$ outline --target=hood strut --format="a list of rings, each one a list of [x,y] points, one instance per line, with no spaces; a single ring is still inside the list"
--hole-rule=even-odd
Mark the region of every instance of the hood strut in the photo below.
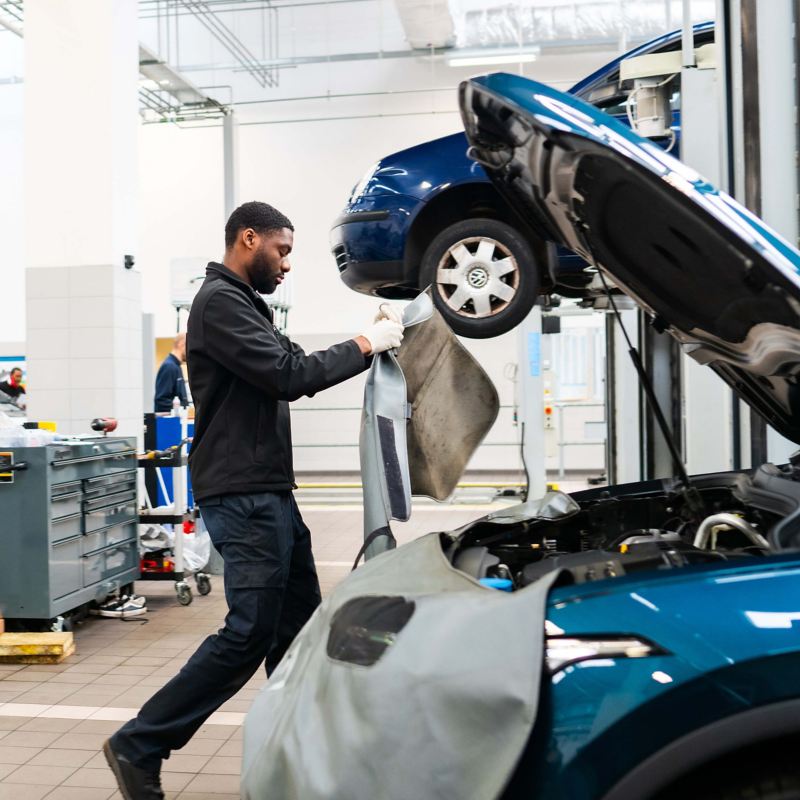
[[[603,284],[603,288],[628,347],[628,352],[635,368],[649,405],[671,454],[675,470],[682,488],[682,494],[694,520],[698,522],[703,512],[703,503],[697,490],[692,484],[654,391],[650,378],[645,369],[638,351],[632,344],[603,271],[599,266],[599,262],[594,259],[598,267],[598,273]]]

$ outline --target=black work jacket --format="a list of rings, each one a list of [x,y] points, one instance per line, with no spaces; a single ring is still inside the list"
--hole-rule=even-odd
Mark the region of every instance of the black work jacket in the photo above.
[[[172,410],[173,398],[177,396],[182,406],[186,407],[188,402],[184,380],[179,360],[174,356],[171,352],[161,364],[156,377],[154,404],[154,412],[167,412]]]
[[[197,500],[225,494],[289,490],[295,488],[288,402],[340,383],[364,370],[369,363],[352,339],[309,355],[274,328],[271,310],[253,288],[221,264],[211,262],[206,269],[206,277],[192,305],[187,328],[187,364],[195,408],[195,430],[189,460],[194,495]]]

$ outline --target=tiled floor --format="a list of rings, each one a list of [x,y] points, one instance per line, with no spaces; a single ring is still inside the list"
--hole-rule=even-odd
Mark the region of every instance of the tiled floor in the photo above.
[[[103,741],[181,667],[203,638],[218,628],[226,612],[220,577],[213,577],[213,591],[184,608],[177,603],[171,583],[137,583],[138,592],[148,597],[147,622],[92,618],[76,630],[77,653],[62,664],[29,666],[0,665],[0,800],[107,800],[120,797],[100,750]],[[191,742],[163,764],[163,784],[168,797],[183,800],[219,800],[238,797],[242,733],[241,720],[265,678],[260,671],[247,686],[202,727]],[[362,540],[360,509],[350,507],[305,505],[302,513],[312,532],[322,591],[326,593],[346,575]],[[453,529],[489,511],[486,505],[420,507],[409,523],[392,525],[401,543],[429,531]]]

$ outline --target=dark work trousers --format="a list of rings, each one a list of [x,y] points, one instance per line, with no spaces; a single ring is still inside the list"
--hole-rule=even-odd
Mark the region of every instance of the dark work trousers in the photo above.
[[[212,541],[224,559],[225,595],[229,610],[223,628],[205,640],[183,668],[141,708],[140,713],[112,736],[112,747],[141,769],[157,769],[170,752],[184,746],[208,717],[245,685],[265,659],[267,675],[276,667],[289,645],[320,603],[321,596],[311,548],[310,534],[302,519],[291,491],[276,493],[225,495],[198,502]]]

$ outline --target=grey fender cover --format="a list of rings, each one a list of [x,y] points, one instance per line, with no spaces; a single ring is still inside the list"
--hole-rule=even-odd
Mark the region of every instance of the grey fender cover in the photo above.
[[[253,703],[245,722],[241,796],[247,800],[493,800],[502,792],[524,748],[536,717],[543,656],[546,597],[555,574],[512,594],[485,588],[472,578],[454,569],[445,557],[438,534],[429,534],[397,549],[379,555],[351,574],[319,607]],[[389,635],[354,624],[347,632],[355,637],[365,634],[389,642],[379,659],[367,667],[329,655],[328,638],[334,616],[349,600],[398,597],[415,604],[410,618],[396,634]]]
[[[364,508],[364,537],[373,539],[366,552],[368,558],[395,546],[388,521],[410,519],[411,496],[419,494],[443,501],[452,494],[470,459],[496,420],[499,408],[499,399],[495,388],[485,371],[459,341],[433,305],[428,291],[420,295],[404,309],[405,337],[397,355],[388,352],[375,357],[366,381],[360,447]]]

